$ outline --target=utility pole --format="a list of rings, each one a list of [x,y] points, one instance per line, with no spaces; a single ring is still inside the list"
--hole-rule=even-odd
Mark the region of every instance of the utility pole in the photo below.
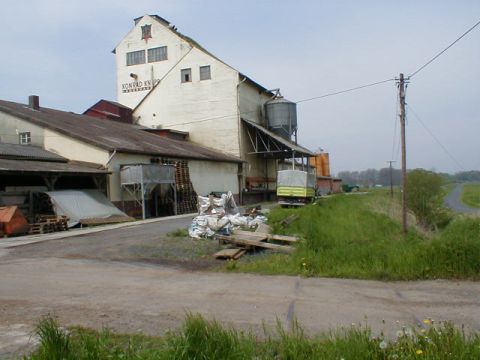
[[[390,192],[392,199],[393,197],[393,170],[392,163],[396,162],[394,161],[386,161],[389,163],[390,173]]]
[[[404,74],[400,73],[398,85],[399,93],[400,114],[399,115],[400,119],[401,131],[401,138],[402,160],[402,216],[403,232],[406,233],[408,232],[407,218],[407,186],[406,153],[405,126],[405,87]]]

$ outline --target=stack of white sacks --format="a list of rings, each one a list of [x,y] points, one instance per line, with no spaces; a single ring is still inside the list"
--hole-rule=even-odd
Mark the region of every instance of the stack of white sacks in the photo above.
[[[232,194],[230,191],[226,194],[222,194],[221,198],[198,196],[199,211],[199,215],[193,219],[192,223],[188,229],[190,237],[195,238],[210,237],[219,232],[226,234],[230,234],[231,230],[242,227],[251,228],[256,228],[258,224],[266,222],[267,218],[263,215],[249,216],[242,216],[239,212]]]

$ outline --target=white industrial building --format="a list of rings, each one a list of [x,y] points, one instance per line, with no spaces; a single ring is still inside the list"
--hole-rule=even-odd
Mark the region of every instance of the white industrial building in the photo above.
[[[133,119],[136,124],[155,129],[171,129],[188,133],[190,141],[245,160],[244,165],[234,170],[238,177],[238,187],[230,189],[246,203],[268,198],[275,192],[276,174],[282,159],[299,158],[303,159],[313,155],[310,151],[296,144],[297,121],[295,104],[278,96],[279,92],[265,88],[207,51],[194,40],[182,34],[166,20],[156,15],[145,15],[134,20],[134,26],[114,50],[117,66],[117,98],[118,102],[133,109]]]
[[[8,196],[9,189],[17,190],[48,190],[94,188],[102,190],[114,204],[139,217],[142,213],[132,211],[140,205],[126,185],[121,183],[121,171],[123,167],[141,164],[171,164],[177,168],[176,191],[179,207],[183,202],[190,201],[188,211],[196,211],[196,194],[207,195],[213,192],[224,192],[238,188],[238,168],[242,161],[237,157],[215,151],[203,146],[184,140],[176,140],[156,135],[139,126],[46,108],[40,106],[38,97],[31,95],[29,105],[0,100],[0,125],[1,143],[18,145],[0,148],[0,205],[4,196]],[[158,197],[160,202],[162,193],[147,193],[146,198]],[[156,214],[161,206],[157,204],[157,208],[150,211],[151,216]],[[155,187],[148,184],[147,188],[153,191]],[[159,185],[165,179],[157,179]]]

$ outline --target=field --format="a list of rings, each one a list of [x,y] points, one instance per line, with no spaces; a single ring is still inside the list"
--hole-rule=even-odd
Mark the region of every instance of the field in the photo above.
[[[398,218],[398,206],[396,202],[389,199],[387,194],[381,192],[376,194],[358,195],[341,195],[322,200],[317,204],[297,209],[274,209],[268,217],[274,232],[298,236],[302,239],[293,255],[271,254],[264,253],[256,256],[247,257],[233,266],[229,266],[229,270],[261,273],[385,280],[444,279],[480,279],[480,220],[470,218],[458,218],[451,222],[444,230],[433,233],[425,233],[412,226],[407,237],[402,232]],[[299,218],[285,229],[281,227],[280,221],[291,214],[298,214]]]
[[[183,327],[178,332],[170,332],[164,337],[148,337],[140,334],[134,335],[117,335],[106,330],[99,332],[81,328],[71,328],[68,332],[58,326],[53,318],[45,318],[36,328],[40,339],[40,347],[26,360],[76,359],[80,360],[105,359],[203,359],[207,360],[240,359],[417,359],[480,359],[480,338],[477,334],[467,335],[449,323],[435,324],[429,319],[425,319],[423,327],[413,328],[399,328],[395,339],[384,339],[382,335],[374,337],[368,327],[361,325],[356,325],[312,337],[307,337],[297,323],[287,331],[280,324],[274,329],[265,329],[264,337],[260,338],[251,332],[240,332],[232,328],[225,327],[214,321],[208,321],[199,315],[187,314]]]
[[[480,184],[476,183],[478,184],[465,184],[461,195],[461,201],[465,204],[472,207],[476,208],[480,208]]]

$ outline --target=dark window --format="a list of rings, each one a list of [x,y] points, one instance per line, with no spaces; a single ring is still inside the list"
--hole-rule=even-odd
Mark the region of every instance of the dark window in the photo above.
[[[148,49],[148,61],[149,63],[154,62],[166,60],[168,59],[167,54],[167,49],[166,45],[161,47],[153,48],[152,49]]]
[[[191,68],[187,68],[189,69],[182,69],[181,72],[181,82],[183,83],[187,82],[191,82],[192,81],[191,74]]]
[[[139,64],[144,64],[145,62],[145,50],[141,50],[139,51],[129,52],[126,54],[127,66]]]
[[[19,143],[22,144],[31,144],[31,133],[29,132],[22,132],[20,133],[19,134]]]
[[[207,80],[211,79],[211,71],[210,66],[200,66],[200,80]]]

